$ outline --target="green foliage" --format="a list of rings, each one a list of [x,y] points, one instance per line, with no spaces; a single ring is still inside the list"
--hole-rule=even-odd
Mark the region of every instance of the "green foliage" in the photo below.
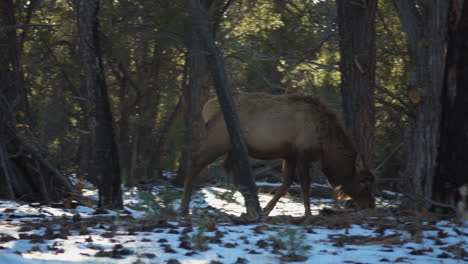
[[[197,231],[193,233],[190,239],[194,250],[204,251],[208,250],[208,238],[205,236],[206,226],[202,224],[197,230]]]
[[[287,228],[278,234],[278,235],[284,247],[287,251],[287,256],[302,256],[306,255],[306,253],[310,248],[305,240],[304,230],[297,228]]]
[[[404,139],[405,131],[407,127],[409,111],[407,104],[406,93],[409,68],[409,57],[407,52],[406,39],[401,27],[396,11],[392,3],[388,1],[379,1],[376,23],[377,68],[376,77],[377,83],[375,95],[376,99],[376,116],[375,139],[376,145],[374,154],[376,163],[384,160]],[[404,151],[398,151],[386,164],[384,168],[378,172],[378,176],[385,178],[393,178],[398,175],[395,173],[402,169],[404,165]],[[387,183],[386,188],[391,188]]]
[[[176,190],[170,186],[164,186],[159,189],[157,195],[150,191],[139,191],[138,196],[141,201],[141,205],[133,205],[132,207],[136,209],[143,209],[147,211],[149,217],[155,217],[160,218],[177,216],[178,214],[177,210],[174,207],[174,201],[180,197],[180,192]]]
[[[165,141],[158,145],[165,124],[178,101],[187,82],[186,61],[191,38],[190,18],[183,1],[143,1],[103,1],[99,13],[101,49],[104,57],[105,76],[112,109],[122,168],[130,184],[156,178],[160,169],[176,170],[184,144],[184,118],[180,113],[167,130]],[[341,108],[338,37],[335,22],[335,1],[297,0],[283,1],[255,0],[251,1],[233,1],[222,17],[216,39],[225,57],[230,87],[237,93],[263,91],[275,93],[300,93],[320,96],[337,110]],[[33,1],[39,4],[32,11],[31,21],[26,21],[28,1],[18,1],[17,24],[50,24],[54,27],[33,27],[18,29],[18,34],[25,34],[20,58],[24,72],[33,122],[31,126],[43,146],[48,148],[50,158],[63,170],[71,172],[88,172],[89,122],[87,115],[86,91],[81,88],[76,5],[74,1]],[[381,161],[401,142],[408,119],[405,95],[409,62],[404,34],[391,1],[380,1],[376,22],[377,41],[376,137],[375,160]],[[383,177],[389,177],[402,166],[404,155],[400,151],[380,172]],[[211,10],[210,14],[215,14],[220,10]]]

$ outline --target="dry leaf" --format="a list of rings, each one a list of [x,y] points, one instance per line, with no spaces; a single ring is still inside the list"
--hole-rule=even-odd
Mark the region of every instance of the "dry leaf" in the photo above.
[[[381,244],[392,245],[401,244],[400,235],[391,235],[393,236],[382,237],[365,242],[360,245],[374,245]]]

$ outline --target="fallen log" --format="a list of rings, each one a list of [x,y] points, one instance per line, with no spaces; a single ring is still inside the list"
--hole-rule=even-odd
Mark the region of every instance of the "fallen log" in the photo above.
[[[311,197],[324,198],[334,198],[336,197],[335,193],[331,187],[327,185],[323,184],[313,183],[310,188],[310,193]],[[259,194],[260,193],[274,194],[281,185],[282,184],[274,184],[263,182],[257,182],[258,190]],[[288,191],[289,194],[295,196],[301,196],[301,190],[300,185],[292,184]]]

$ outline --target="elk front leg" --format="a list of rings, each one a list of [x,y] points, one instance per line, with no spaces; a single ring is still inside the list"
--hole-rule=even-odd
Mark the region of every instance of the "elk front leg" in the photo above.
[[[194,185],[199,174],[205,167],[227,151],[229,150],[229,144],[224,141],[217,141],[209,139],[201,144],[201,150],[188,162],[188,166],[186,170],[187,175],[185,175],[184,188],[180,207],[182,215],[187,215],[189,212],[189,206]]]
[[[181,203],[180,207],[182,215],[188,215],[189,211],[189,206],[191,198],[191,196],[193,188],[195,175],[192,173],[193,169],[192,161],[188,161],[188,166],[186,170],[187,171],[187,175],[185,175],[184,188],[183,194],[182,196]]]
[[[282,184],[275,194],[274,196],[263,210],[263,214],[264,216],[268,216],[269,214],[273,209],[276,204],[279,200],[287,191],[291,185],[293,181],[295,172],[296,163],[296,159],[294,158],[288,158],[283,161],[282,174]]]

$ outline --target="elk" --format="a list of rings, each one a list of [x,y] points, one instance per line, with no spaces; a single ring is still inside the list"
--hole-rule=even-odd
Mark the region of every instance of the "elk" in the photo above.
[[[306,216],[311,215],[309,196],[310,186],[309,167],[312,162],[320,163],[323,171],[339,198],[350,197],[361,208],[373,208],[375,203],[373,193],[373,176],[354,147],[335,113],[317,98],[309,96],[297,95],[273,95],[262,93],[249,93],[238,95],[234,98],[239,115],[241,128],[250,156],[259,159],[266,160],[283,158],[282,185],[264,209],[263,214],[268,215],[274,207],[277,202],[286,192],[292,183],[297,169],[299,181],[300,182]],[[217,98],[212,98],[204,105],[202,114],[205,122],[207,133],[201,142],[199,152],[194,155],[185,176],[184,190],[180,208],[184,214],[188,213],[189,204],[194,181],[201,170],[223,154],[228,153],[225,164],[235,172],[236,168],[232,166],[231,143],[221,110]]]

